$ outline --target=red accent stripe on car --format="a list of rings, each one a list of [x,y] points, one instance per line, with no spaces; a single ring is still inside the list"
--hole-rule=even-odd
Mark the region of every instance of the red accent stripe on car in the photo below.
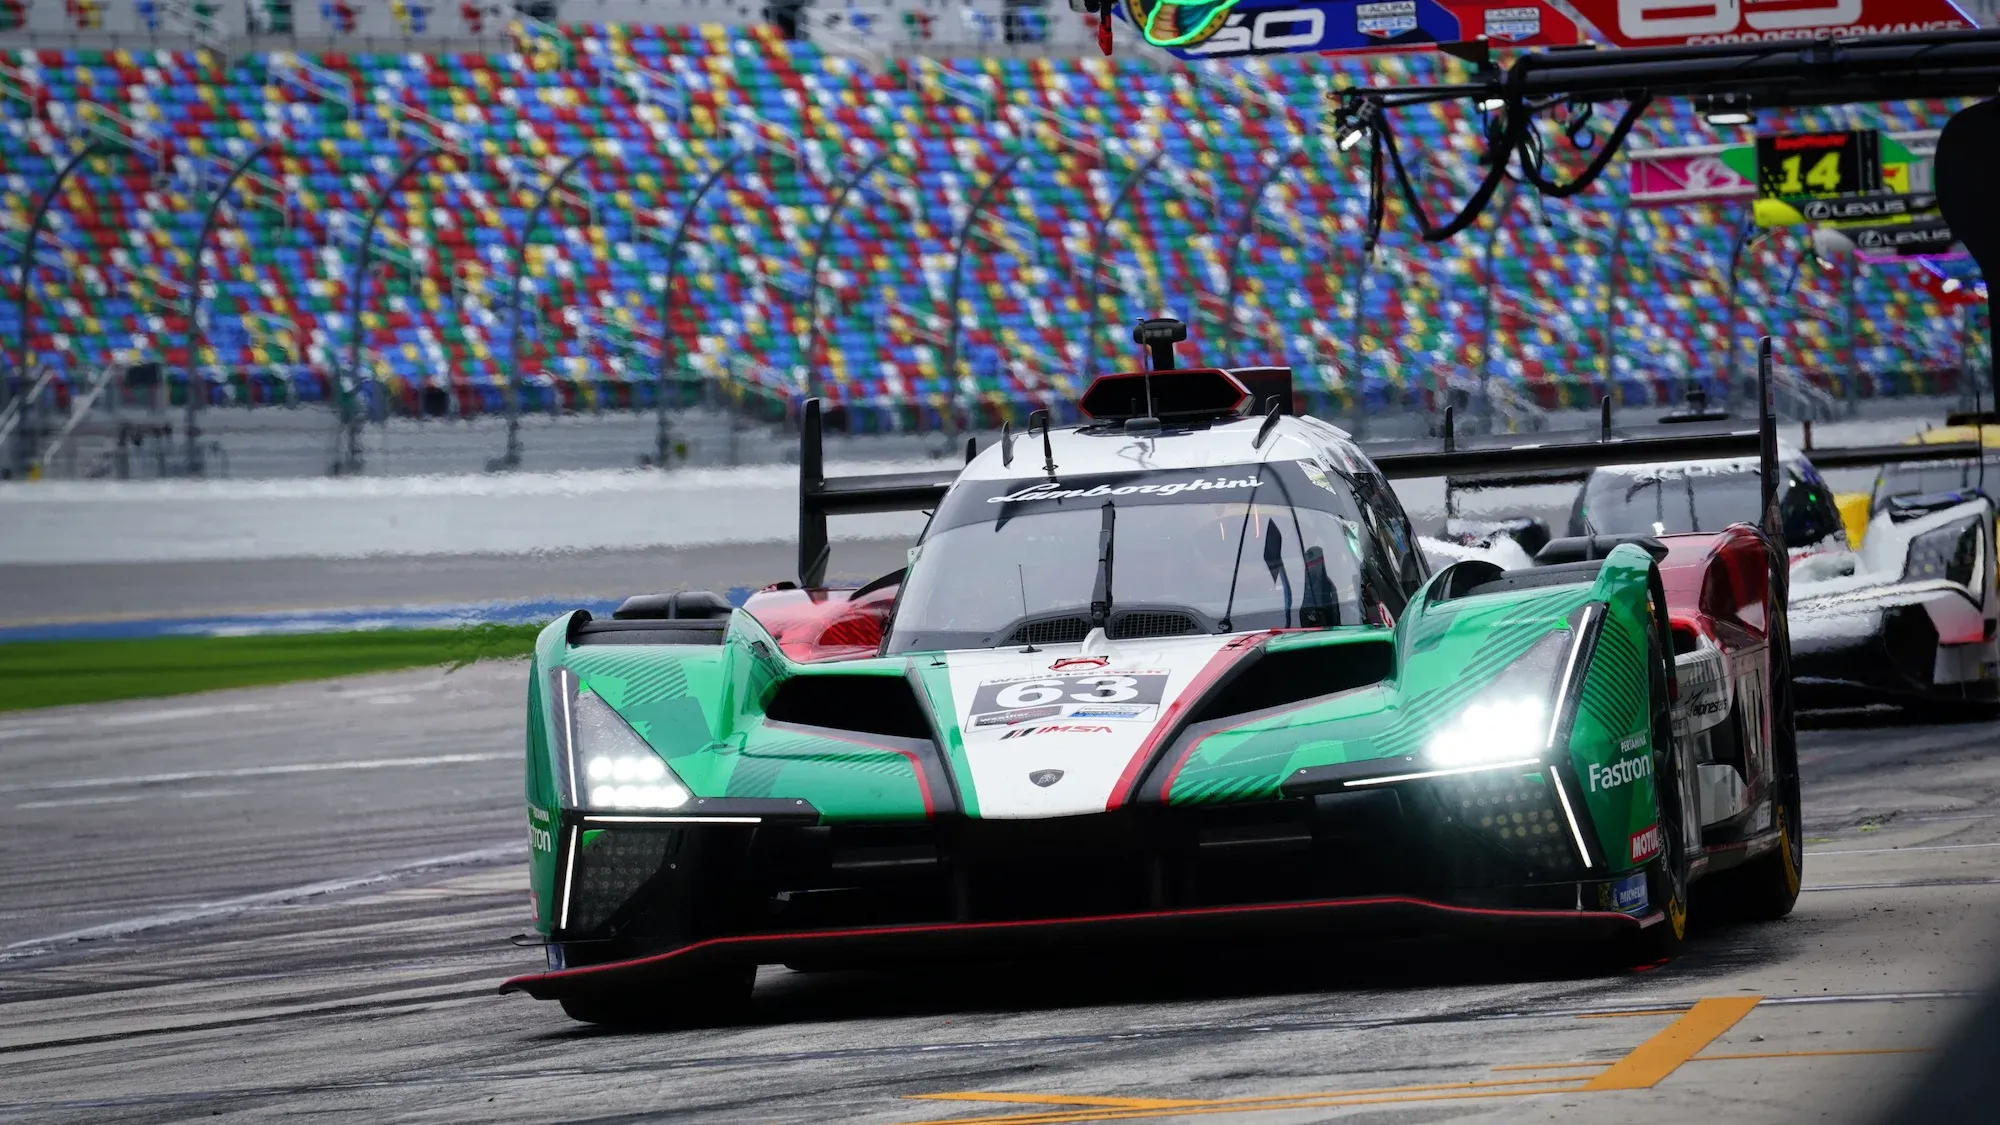
[[[1131,757],[1107,799],[1105,809],[1110,811],[1121,807],[1130,801],[1146,767],[1167,735],[1177,730],[1184,712],[1207,693],[1227,670],[1249,652],[1265,643],[1272,634],[1259,633],[1239,637],[1228,642],[1214,654],[1173,702],[1164,709],[1162,716]]]
[[[967,932],[999,932],[1080,924],[1273,914],[1319,910],[1391,906],[1410,906],[1455,916],[1527,920],[1605,921],[1638,927],[1643,921],[1619,912],[1461,906],[1408,896],[1381,896],[1375,897],[1223,906],[1044,919],[913,924],[834,930],[741,935],[703,939],[668,951],[627,960],[518,976],[502,983],[502,993],[524,990],[528,985],[582,979],[663,963],[704,949],[729,946],[748,947],[806,940],[824,940]]]

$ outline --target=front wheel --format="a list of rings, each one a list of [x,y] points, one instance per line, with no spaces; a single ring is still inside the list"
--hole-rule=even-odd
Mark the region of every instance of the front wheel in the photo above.
[[[1777,646],[1773,662],[1771,714],[1774,813],[1779,833],[1778,846],[1739,867],[1716,876],[1713,899],[1725,916],[1742,921],[1774,921],[1791,913],[1802,888],[1803,844],[1801,799],[1787,637],[1781,624],[1773,641]]]
[[[1652,616],[1655,623],[1650,647],[1652,722],[1660,850],[1647,869],[1648,901],[1662,913],[1661,919],[1630,938],[1626,952],[1632,963],[1652,963],[1672,956],[1687,936],[1689,883],[1680,752],[1674,739],[1668,678],[1674,674],[1667,653],[1666,638],[1659,635],[1658,623],[1663,617],[1656,603]],[[1656,585],[1653,596],[1657,601],[1661,596]]]
[[[685,982],[636,993],[605,993],[563,998],[560,1002],[566,1015],[580,1022],[625,1029],[663,1029],[713,1027],[735,1022],[747,1012],[754,985],[755,965],[718,969]]]

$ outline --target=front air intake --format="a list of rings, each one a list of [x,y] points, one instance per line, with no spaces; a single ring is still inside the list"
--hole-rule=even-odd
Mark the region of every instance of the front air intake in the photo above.
[[[932,741],[932,727],[907,680],[899,675],[806,674],[785,679],[765,706],[767,719],[841,731]]]
[[[1189,719],[1191,725],[1295,703],[1382,682],[1394,673],[1394,647],[1387,641],[1367,640],[1264,653],[1239,667],[1221,690],[1207,697]]]

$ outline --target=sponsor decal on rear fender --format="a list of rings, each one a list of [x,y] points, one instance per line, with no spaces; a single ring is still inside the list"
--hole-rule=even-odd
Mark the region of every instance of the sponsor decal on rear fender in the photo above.
[[[1657,823],[1632,835],[1630,839],[1630,859],[1632,863],[1642,863],[1659,854],[1663,847],[1660,827]]]
[[[1591,762],[1588,768],[1588,785],[1591,792],[1599,792],[1628,785],[1640,779],[1652,776],[1652,762],[1649,756],[1618,759],[1606,766]]]
[[[1648,910],[1649,904],[1646,875],[1642,872],[1625,876],[1612,884],[1610,905],[1614,911],[1642,916]]]

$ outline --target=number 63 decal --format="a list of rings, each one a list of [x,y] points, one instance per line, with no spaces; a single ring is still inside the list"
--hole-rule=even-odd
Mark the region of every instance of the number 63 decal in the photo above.
[[[984,683],[977,687],[971,710],[972,714],[1046,707],[1054,708],[1069,704],[1159,704],[1169,675],[1159,671],[1139,672],[1095,672],[1073,676],[1054,675],[1037,678]]]

